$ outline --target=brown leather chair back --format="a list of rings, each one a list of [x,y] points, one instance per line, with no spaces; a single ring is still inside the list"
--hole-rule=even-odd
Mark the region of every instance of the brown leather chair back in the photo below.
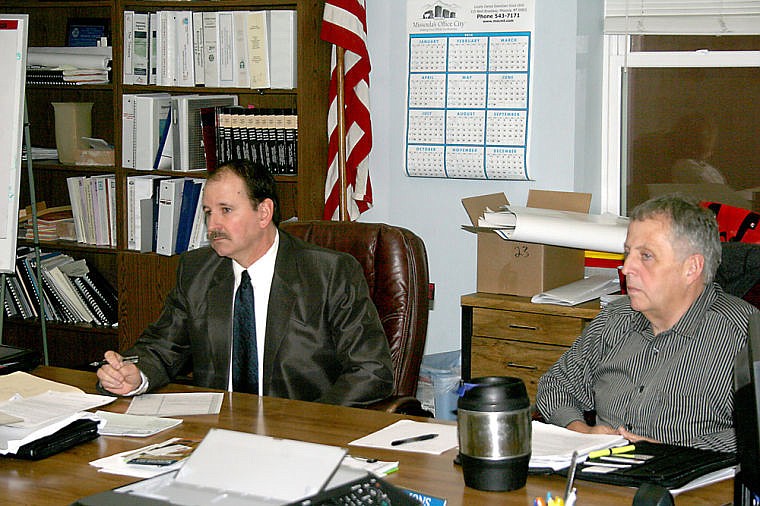
[[[407,229],[380,223],[342,222],[334,221],[282,222],[281,229],[308,242],[327,248],[345,252],[355,257],[363,267],[372,298],[376,306],[388,340],[394,368],[395,384],[394,396],[415,396],[418,378],[425,345],[429,310],[428,291],[428,267],[426,250],[422,239]]]

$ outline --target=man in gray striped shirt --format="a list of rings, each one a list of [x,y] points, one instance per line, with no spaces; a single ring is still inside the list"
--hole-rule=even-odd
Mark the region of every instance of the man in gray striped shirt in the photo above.
[[[646,440],[729,451],[737,450],[733,424],[733,367],[735,354],[746,344],[748,316],[758,309],[739,298],[725,293],[713,279],[721,257],[718,227],[713,213],[687,198],[678,196],[663,196],[644,202],[633,210],[627,234],[623,272],[626,278],[628,296],[609,304],[587,327],[573,345],[539,380],[536,407],[548,422],[584,433],[619,433],[631,441]],[[596,411],[596,425],[589,425],[583,420],[586,411]]]

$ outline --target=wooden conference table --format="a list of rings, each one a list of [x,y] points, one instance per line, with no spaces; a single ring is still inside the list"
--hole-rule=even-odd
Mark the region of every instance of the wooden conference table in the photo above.
[[[48,505],[69,504],[79,498],[133,482],[135,478],[98,472],[89,462],[96,459],[174,437],[202,438],[210,428],[215,427],[346,447],[350,441],[382,428],[404,417],[382,412],[227,392],[219,415],[187,416],[180,425],[151,437],[141,438],[101,436],[94,440],[40,461],[28,461],[0,457],[0,501],[6,504]],[[452,464],[457,450],[451,450],[441,455],[431,455],[350,446],[351,455],[399,461],[399,471],[386,478],[394,484],[446,499],[449,506],[470,505],[531,505],[534,497],[545,496],[547,491],[556,496],[564,491],[565,479],[558,476],[530,476],[526,487],[513,492],[484,492],[465,487],[460,468]],[[577,481],[578,504],[585,506],[629,505],[634,495],[634,489]],[[733,482],[729,480],[680,495],[676,499],[677,505],[723,505],[731,502]],[[32,374],[75,386],[94,394],[95,377],[93,373],[50,367],[38,367]],[[102,409],[123,413],[129,405],[129,399],[119,399]],[[182,385],[170,385],[161,392],[194,391],[200,390]]]

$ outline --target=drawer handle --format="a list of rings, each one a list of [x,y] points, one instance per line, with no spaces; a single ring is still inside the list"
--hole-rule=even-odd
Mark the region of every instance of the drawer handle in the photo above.
[[[509,367],[524,369],[533,370],[537,370],[538,368],[537,366],[533,365],[529,365],[521,364],[509,361],[506,365]]]
[[[519,329],[524,330],[530,330],[534,331],[537,330],[537,327],[533,326],[517,324],[509,324],[509,328]]]

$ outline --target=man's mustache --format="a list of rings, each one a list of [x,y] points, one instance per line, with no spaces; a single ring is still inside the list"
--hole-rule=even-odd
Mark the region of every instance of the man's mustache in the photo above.
[[[218,239],[227,239],[228,237],[225,233],[216,231],[212,231],[207,233],[208,240],[212,241]]]

